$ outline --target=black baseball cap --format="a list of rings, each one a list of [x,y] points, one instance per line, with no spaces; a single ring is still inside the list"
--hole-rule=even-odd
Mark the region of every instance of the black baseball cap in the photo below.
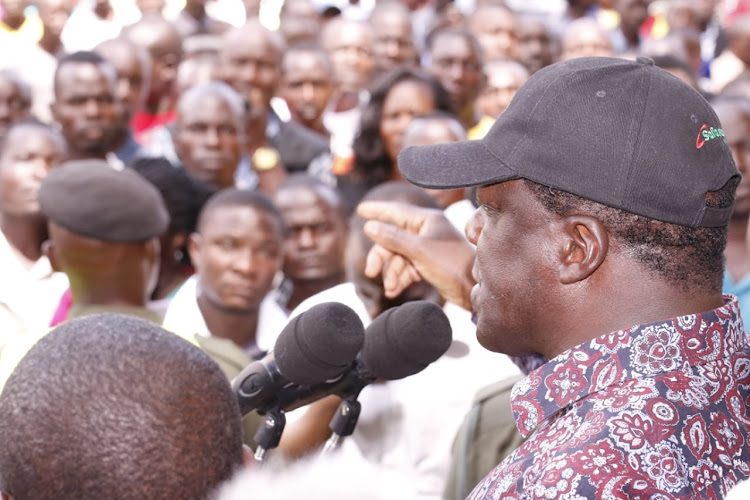
[[[496,121],[485,137],[479,140],[406,148],[399,156],[398,165],[407,180],[424,188],[445,189],[492,184],[522,178],[600,203],[649,218],[690,227],[713,227],[726,225],[733,209],[706,207],[706,193],[718,190],[739,174],[717,116],[704,98],[684,82],[655,66],[650,58],[640,57],[634,61],[616,58],[588,57],[556,63],[537,72],[521,87],[506,110]]]

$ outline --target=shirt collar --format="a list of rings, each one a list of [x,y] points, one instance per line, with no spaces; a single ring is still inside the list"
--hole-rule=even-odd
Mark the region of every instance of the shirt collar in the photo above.
[[[734,295],[724,295],[724,306],[706,312],[672,318],[608,333],[564,352],[535,370],[513,387],[511,403],[517,427],[525,438],[545,420],[561,410],[591,394],[632,379],[653,377],[667,372],[676,371],[727,356],[744,347],[746,340],[737,299]]]

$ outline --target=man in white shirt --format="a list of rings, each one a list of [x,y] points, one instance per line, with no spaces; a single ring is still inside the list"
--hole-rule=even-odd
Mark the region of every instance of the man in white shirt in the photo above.
[[[274,279],[282,264],[282,251],[284,228],[282,217],[267,197],[257,192],[234,189],[219,191],[206,203],[199,217],[196,233],[191,234],[188,249],[197,272],[179,290],[167,310],[163,326],[183,336],[195,336],[197,341],[222,367],[229,378],[233,378],[249,363],[264,356],[273,346],[277,336],[286,324],[286,314],[269,293],[273,290]]]

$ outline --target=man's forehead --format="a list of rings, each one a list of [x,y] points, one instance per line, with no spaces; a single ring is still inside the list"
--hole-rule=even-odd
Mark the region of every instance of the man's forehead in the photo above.
[[[29,149],[36,148],[42,143],[52,144],[56,146],[60,151],[64,151],[64,144],[57,132],[48,128],[31,124],[27,125],[22,124],[16,126],[11,129],[6,137],[7,141],[6,145],[0,151],[0,160],[11,152],[22,151],[28,151]]]
[[[219,61],[226,63],[232,61],[257,61],[270,62],[276,64],[280,63],[281,54],[270,41],[257,41],[253,42],[244,40],[234,45],[223,48],[220,52],[220,56]]]
[[[433,57],[439,57],[447,55],[457,57],[471,57],[476,58],[476,54],[473,46],[466,37],[456,33],[444,33],[437,36],[433,43],[431,52]]]
[[[489,184],[478,186],[476,190],[477,201],[483,204],[491,204],[499,202],[523,190],[523,179],[514,179],[493,184]]]
[[[17,84],[11,80],[0,75],[0,95],[8,95],[21,94],[21,91]]]
[[[197,95],[183,103],[178,110],[178,118],[182,121],[195,121],[214,120],[226,117],[232,115],[232,108],[229,102],[222,96],[214,92],[206,92]],[[235,121],[233,119],[225,121]]]
[[[317,71],[317,72],[326,71],[326,65],[321,54],[313,52],[294,52],[287,57],[284,61],[283,68],[285,73],[295,72],[296,73],[300,72]],[[302,74],[303,77],[308,75]]]
[[[116,78],[116,72],[113,67],[109,63],[103,64],[96,64],[81,62],[74,62],[63,65],[57,73],[54,90],[56,95],[89,95],[94,88],[98,92],[111,94],[115,94]]]
[[[230,204],[211,207],[209,212],[205,216],[208,223],[203,226],[207,229],[224,231],[236,225],[243,224],[262,224],[275,223],[276,219],[273,215],[266,210],[250,205],[240,205]]]

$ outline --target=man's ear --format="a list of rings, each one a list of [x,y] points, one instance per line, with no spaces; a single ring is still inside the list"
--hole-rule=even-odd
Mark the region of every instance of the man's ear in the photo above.
[[[13,500],[13,497],[9,494],[5,492],[0,492],[0,499],[3,500]]]
[[[52,101],[49,105],[50,113],[53,118],[54,121],[59,123],[58,118],[59,114],[58,113],[58,109],[56,101]]]
[[[187,248],[189,256],[193,266],[197,271],[201,265],[200,258],[200,249],[202,242],[202,236],[198,233],[194,232],[189,235],[187,242]]]
[[[575,215],[564,218],[563,223],[564,238],[562,246],[559,273],[559,279],[561,284],[572,284],[584,280],[596,271],[603,262],[609,250],[609,236],[606,229],[601,221],[595,217],[583,215]]]
[[[42,252],[48,259],[53,270],[57,272],[62,272],[57,259],[55,251],[55,246],[52,240],[46,239],[42,244],[41,248]]]

